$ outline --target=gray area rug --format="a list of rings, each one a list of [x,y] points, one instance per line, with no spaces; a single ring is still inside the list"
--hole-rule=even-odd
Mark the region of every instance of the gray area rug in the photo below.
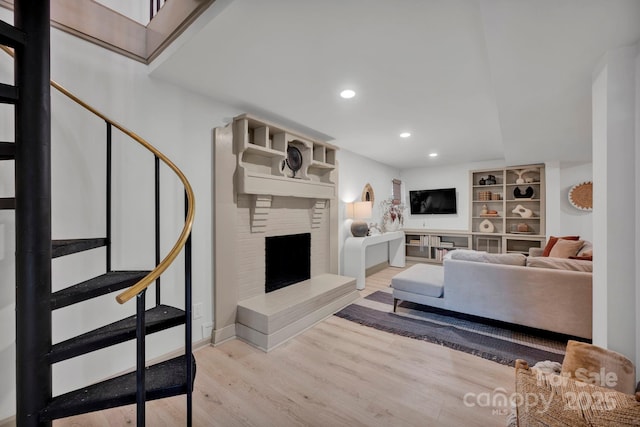
[[[400,303],[396,313],[393,312],[393,298],[390,289],[376,292],[344,308],[336,316],[364,325],[395,334],[435,343],[503,364],[513,366],[516,359],[524,359],[532,366],[539,361],[547,360],[562,362],[564,356],[567,340],[576,338],[563,336],[548,332],[461,314],[408,302]]]

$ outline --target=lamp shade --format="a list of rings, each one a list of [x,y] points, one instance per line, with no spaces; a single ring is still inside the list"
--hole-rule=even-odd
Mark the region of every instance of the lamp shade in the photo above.
[[[354,202],[350,202],[345,204],[345,210],[346,218],[353,219],[354,217]]]
[[[354,202],[354,213],[353,215],[355,219],[362,219],[371,218],[372,214],[372,207],[370,201],[366,201],[362,202]]]

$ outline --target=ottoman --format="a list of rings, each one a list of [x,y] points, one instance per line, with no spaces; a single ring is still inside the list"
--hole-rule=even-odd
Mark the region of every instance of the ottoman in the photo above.
[[[398,290],[411,293],[423,295],[436,298],[440,298],[443,294],[444,284],[444,269],[441,265],[417,264],[394,276],[391,281],[391,287]],[[394,298],[394,312],[396,311],[398,299]]]

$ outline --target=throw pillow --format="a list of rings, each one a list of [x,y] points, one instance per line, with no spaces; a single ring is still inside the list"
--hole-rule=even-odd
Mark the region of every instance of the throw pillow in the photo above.
[[[559,239],[553,247],[549,253],[549,257],[564,258],[568,258],[571,256],[575,256],[585,242],[581,240],[569,240]]]
[[[542,257],[543,256],[548,257],[550,252],[555,244],[557,243],[557,241],[561,239],[566,240],[578,240],[580,236],[564,236],[562,237],[550,236],[549,240],[546,245],[544,249]]]
[[[592,256],[593,248],[593,246],[591,242],[587,240],[585,240],[585,242],[583,246],[578,253],[577,256]]]

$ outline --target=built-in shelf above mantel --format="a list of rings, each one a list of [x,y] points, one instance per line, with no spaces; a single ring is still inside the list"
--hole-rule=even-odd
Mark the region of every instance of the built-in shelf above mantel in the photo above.
[[[237,171],[236,178],[238,194],[245,194],[295,197],[319,199],[330,199],[338,196],[333,173],[336,169],[336,146],[296,133],[284,128],[246,114],[234,118],[233,135],[237,156]]]

